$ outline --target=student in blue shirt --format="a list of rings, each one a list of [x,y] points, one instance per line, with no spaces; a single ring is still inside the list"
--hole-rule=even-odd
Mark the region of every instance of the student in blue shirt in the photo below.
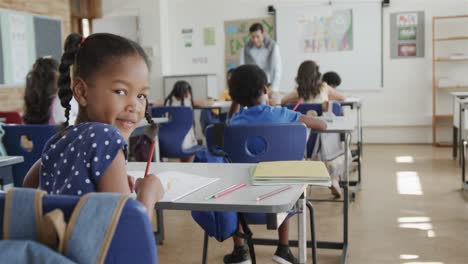
[[[266,75],[262,69],[255,65],[242,65],[234,70],[229,81],[229,90],[232,100],[241,106],[241,110],[237,113],[233,115],[229,122],[231,124],[266,123],[285,123],[300,122],[304,123],[307,127],[322,130],[326,128],[326,123],[316,118],[303,115],[297,112],[292,111],[284,107],[273,107],[268,105],[267,84],[267,79]],[[298,263],[298,260],[293,255],[289,247],[289,218],[282,223],[278,230],[279,234],[279,240],[277,249],[273,257],[273,261],[280,263]],[[224,257],[224,263],[250,263],[246,246],[241,238],[234,236],[234,249],[232,253]]]

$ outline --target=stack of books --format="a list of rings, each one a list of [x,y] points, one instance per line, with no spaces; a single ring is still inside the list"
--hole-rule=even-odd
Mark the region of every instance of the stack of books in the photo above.
[[[274,162],[260,162],[251,171],[253,185],[267,185],[290,184],[304,184],[324,186],[330,186],[331,184],[329,173],[324,163],[319,161],[276,161]]]

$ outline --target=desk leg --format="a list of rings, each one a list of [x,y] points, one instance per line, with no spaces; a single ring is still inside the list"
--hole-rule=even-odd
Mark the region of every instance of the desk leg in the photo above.
[[[362,117],[361,106],[359,103],[357,106],[357,117],[358,133],[358,137],[359,157],[361,158],[363,154],[362,145],[363,141],[362,128]]]
[[[453,133],[452,137],[453,141],[452,144],[453,144],[452,149],[452,154],[453,160],[456,160],[457,156],[458,148],[458,141],[457,143],[458,137],[458,128],[455,126],[453,126]]]
[[[306,203],[306,192],[304,192],[303,197],[302,197],[298,200],[297,205],[298,208],[300,213],[298,215],[298,235],[299,263],[304,263],[305,264],[307,261],[307,247],[306,226],[306,215],[305,211]]]
[[[458,140],[457,144],[459,145],[460,149],[457,151],[459,156],[458,155],[459,161],[459,165],[461,165],[461,154],[462,149],[461,148],[462,138],[462,134],[464,122],[464,119],[462,119],[464,115],[463,114],[463,108],[461,102],[459,105],[459,117],[458,134]]]
[[[344,211],[344,216],[343,227],[344,235],[343,239],[344,247],[346,247],[348,243],[348,213],[349,197],[348,193],[349,181],[349,172],[348,149],[350,142],[350,134],[346,133],[345,136],[345,169],[344,173],[345,177],[344,192],[344,207],[343,205]],[[346,251],[343,252],[344,258],[346,258]]]

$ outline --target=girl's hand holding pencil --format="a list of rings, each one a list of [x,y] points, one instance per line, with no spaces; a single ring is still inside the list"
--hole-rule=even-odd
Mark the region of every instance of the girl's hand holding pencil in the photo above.
[[[144,177],[142,178],[138,178],[135,183],[135,190],[137,193],[137,197],[141,198],[140,201],[144,200],[150,203],[155,203],[161,199],[164,195],[164,189],[160,179],[153,174],[148,174],[154,151],[155,145],[155,141],[153,141],[152,144],[148,159]]]

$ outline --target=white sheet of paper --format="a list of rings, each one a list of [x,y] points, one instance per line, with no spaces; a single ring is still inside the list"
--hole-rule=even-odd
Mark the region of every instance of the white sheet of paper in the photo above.
[[[165,193],[161,201],[169,202],[173,202],[194,192],[220,179],[218,178],[209,178],[187,173],[175,171],[165,171],[167,172],[156,173],[157,176],[160,180],[163,186]],[[128,175],[134,177],[135,179],[143,177],[145,171],[127,171]]]

